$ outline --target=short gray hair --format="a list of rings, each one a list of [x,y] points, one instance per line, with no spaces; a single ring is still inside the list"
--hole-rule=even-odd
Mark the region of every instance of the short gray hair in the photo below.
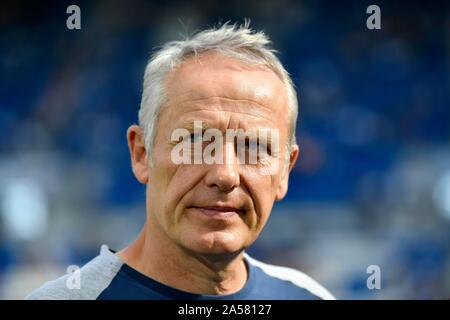
[[[298,112],[298,106],[297,95],[291,78],[275,54],[278,52],[271,47],[271,42],[267,35],[261,31],[256,32],[249,27],[250,23],[248,19],[241,25],[225,23],[220,26],[207,29],[181,41],[168,42],[152,55],[145,69],[142,98],[139,113],[139,124],[144,130],[144,140],[150,162],[153,163],[152,150],[156,134],[156,128],[162,105],[167,101],[167,93],[164,85],[164,81],[169,73],[179,66],[188,57],[207,51],[212,50],[220,53],[252,64],[265,66],[272,70],[283,82],[287,89],[290,125],[287,150],[291,151],[291,146],[296,144],[295,130]]]

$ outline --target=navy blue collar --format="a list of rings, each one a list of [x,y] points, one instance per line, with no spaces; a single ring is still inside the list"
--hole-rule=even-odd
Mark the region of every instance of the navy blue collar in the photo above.
[[[172,299],[201,300],[207,299],[208,300],[234,300],[243,299],[251,292],[255,282],[254,275],[255,271],[253,266],[250,264],[244,256],[244,261],[247,268],[247,273],[248,275],[247,280],[243,288],[234,293],[225,295],[206,295],[190,293],[168,286],[153,279],[145,275],[126,264],[124,264],[119,272],[123,271],[125,274],[139,283],[153,291],[157,292]]]

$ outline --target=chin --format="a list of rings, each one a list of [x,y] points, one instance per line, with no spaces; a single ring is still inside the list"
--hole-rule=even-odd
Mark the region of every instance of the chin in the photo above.
[[[235,254],[241,252],[245,247],[241,237],[239,237],[231,232],[227,231],[213,231],[206,233],[193,235],[189,242],[184,242],[184,245],[194,252],[207,255],[209,254],[216,255],[224,255]]]

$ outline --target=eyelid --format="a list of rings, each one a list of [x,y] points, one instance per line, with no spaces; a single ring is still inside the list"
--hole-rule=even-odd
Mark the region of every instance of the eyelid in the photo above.
[[[184,138],[189,139],[190,142],[194,142],[203,141],[203,135],[200,135],[196,133],[192,132],[187,136]],[[197,139],[201,138],[200,139],[200,140]]]
[[[252,145],[258,146],[261,145],[266,146],[268,149],[269,150],[271,149],[271,145],[270,141],[265,141],[264,143],[259,140],[261,139],[257,139],[256,143],[252,143]],[[250,145],[250,140],[248,139],[245,140],[245,146]]]

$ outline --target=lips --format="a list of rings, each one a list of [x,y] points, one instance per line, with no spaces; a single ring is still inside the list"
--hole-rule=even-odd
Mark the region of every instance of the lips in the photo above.
[[[231,217],[235,215],[243,214],[245,212],[244,211],[236,207],[228,206],[196,206],[194,207],[190,207],[197,210],[203,214],[212,217],[224,218]]]

